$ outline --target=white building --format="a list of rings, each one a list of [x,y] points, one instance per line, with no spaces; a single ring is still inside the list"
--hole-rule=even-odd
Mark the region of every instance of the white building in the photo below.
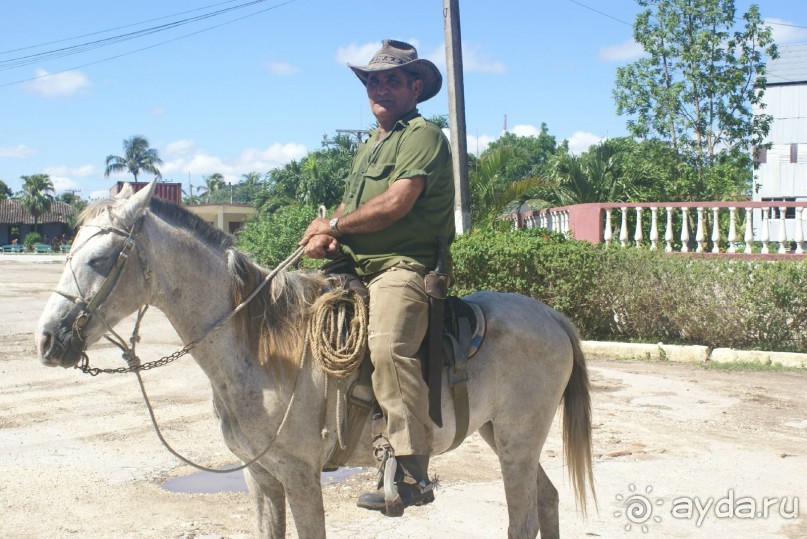
[[[754,201],[807,201],[807,44],[779,46],[779,59],[769,61],[767,65],[767,88],[764,98],[767,107],[762,111],[773,116],[773,121],[766,141],[771,143],[771,149],[760,148],[757,155],[759,167],[756,173],[756,182],[759,186],[754,195]],[[786,217],[792,219],[796,214],[791,207]],[[778,217],[778,210],[775,210],[773,218]]]

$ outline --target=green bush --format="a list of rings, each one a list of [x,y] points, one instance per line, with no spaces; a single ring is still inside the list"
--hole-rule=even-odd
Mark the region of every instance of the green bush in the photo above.
[[[780,351],[804,351],[807,345],[807,262],[800,260],[771,262],[698,257],[628,248],[624,249],[568,240],[534,229],[502,232],[480,231],[459,237],[452,248],[456,283],[452,292],[459,295],[485,289],[520,293],[537,298],[567,315],[587,339],[674,343]]]
[[[29,232],[25,237],[23,242],[25,250],[32,253],[35,249],[35,244],[41,243],[42,239],[41,235],[36,232]]]
[[[293,204],[281,208],[274,212],[261,214],[258,218],[247,223],[237,234],[236,243],[237,248],[247,252],[257,263],[270,269],[275,267],[293,253],[298,247],[298,243],[311,220],[316,216],[316,207]],[[306,267],[317,267],[320,263],[303,257],[302,264]]]

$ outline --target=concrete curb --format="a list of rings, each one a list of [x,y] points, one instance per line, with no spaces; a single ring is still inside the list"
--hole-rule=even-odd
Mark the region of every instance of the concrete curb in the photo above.
[[[582,349],[587,356],[604,357],[616,359],[637,359],[691,363],[697,363],[711,361],[718,363],[727,363],[735,361],[746,362],[756,362],[771,364],[779,363],[784,366],[802,368],[807,367],[807,354],[778,352],[737,350],[726,348],[713,349],[710,354],[709,347],[694,345],[682,345],[606,342],[598,341],[582,341]]]
[[[67,254],[44,254],[22,253],[16,254],[0,253],[0,263],[10,262],[11,263],[64,263],[66,259]]]

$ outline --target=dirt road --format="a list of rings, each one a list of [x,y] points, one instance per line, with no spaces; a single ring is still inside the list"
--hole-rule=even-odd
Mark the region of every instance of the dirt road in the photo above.
[[[713,371],[692,365],[652,362],[629,362],[590,358],[593,387],[595,472],[599,512],[591,507],[587,519],[575,511],[573,495],[563,467],[559,425],[554,425],[541,459],[561,496],[561,530],[564,537],[666,537],[807,538],[807,373]],[[134,377],[126,375],[89,377],[75,370],[45,369],[35,357],[31,331],[61,271],[62,265],[0,260],[0,475],[0,538],[253,538],[253,511],[247,495],[239,491],[237,477],[230,492],[208,494],[166,491],[164,481],[195,473],[164,450],[153,432]],[[355,495],[372,484],[372,472],[360,473],[323,487],[329,538],[507,537],[506,508],[497,459],[476,435],[452,453],[436,458],[432,469],[442,480],[434,505],[410,509],[403,518],[392,519],[354,507]],[[180,452],[210,467],[235,463],[221,440],[212,413],[209,384],[190,358],[145,374],[146,383],[165,434]],[[150,312],[144,325],[141,356],[148,361],[175,351],[181,344],[160,313]],[[97,346],[90,356],[99,366],[120,367],[121,361],[110,346]],[[290,517],[289,536],[296,537]]]

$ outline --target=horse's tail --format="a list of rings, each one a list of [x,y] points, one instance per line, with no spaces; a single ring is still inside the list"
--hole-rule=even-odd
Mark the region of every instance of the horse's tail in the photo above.
[[[571,374],[563,395],[563,430],[564,454],[570,478],[575,490],[576,502],[584,514],[586,513],[586,482],[589,487],[596,507],[597,503],[593,480],[592,463],[591,414],[591,404],[589,388],[589,379],[585,359],[577,330],[567,318],[559,313],[553,312],[553,316],[568,335],[573,349],[573,364]]]

